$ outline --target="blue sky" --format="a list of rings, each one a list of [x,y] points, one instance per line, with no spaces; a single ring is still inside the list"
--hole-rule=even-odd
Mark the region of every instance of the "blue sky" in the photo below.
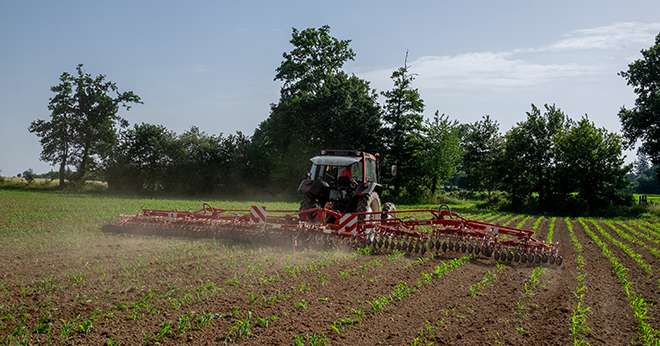
[[[633,92],[616,73],[639,55],[639,50],[649,46],[660,29],[660,1],[421,1],[413,2],[391,1],[240,1],[112,1],[0,1],[0,147],[0,174],[10,176],[29,168],[44,172],[50,167],[38,159],[40,148],[37,138],[26,131],[32,119],[48,117],[49,86],[55,84],[61,71],[73,71],[76,64],[83,63],[91,74],[105,73],[123,89],[134,90],[145,101],[125,115],[130,122],[157,122],[179,132],[195,125],[210,133],[243,131],[249,134],[268,114],[269,104],[277,101],[280,84],[272,80],[283,51],[288,50],[291,27],[303,28],[328,24],[337,37],[351,40],[357,56],[345,69],[369,80],[380,91],[391,87],[388,77],[393,68],[401,64],[406,50],[410,51],[409,63],[418,75],[417,84],[427,105],[427,117],[437,110],[463,122],[473,121],[489,113],[507,129],[523,118],[531,103],[555,103],[575,118],[587,113],[597,124],[618,131],[617,111],[621,106],[633,104]]]

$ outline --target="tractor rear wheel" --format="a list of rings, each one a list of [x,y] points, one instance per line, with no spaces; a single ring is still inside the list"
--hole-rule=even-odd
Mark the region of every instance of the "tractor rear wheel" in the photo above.
[[[357,205],[356,212],[381,212],[381,204],[379,196],[376,192],[372,192],[360,198]],[[360,215],[358,220],[362,220],[366,218],[379,218],[380,215],[376,214],[371,215]]]

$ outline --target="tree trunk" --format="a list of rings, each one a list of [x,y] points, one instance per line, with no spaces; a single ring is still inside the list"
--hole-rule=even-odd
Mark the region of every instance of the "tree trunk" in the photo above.
[[[65,185],[64,178],[66,166],[66,159],[67,161],[66,154],[62,159],[60,163],[59,174],[59,189],[64,189]]]
[[[86,173],[89,159],[89,149],[91,145],[90,140],[88,139],[85,144],[85,146],[83,150],[83,153],[77,176],[77,183],[81,185],[84,183]]]
[[[65,185],[64,176],[65,176],[68,157],[68,145],[66,142],[63,147],[63,149],[59,170],[59,188],[60,190],[64,189]]]

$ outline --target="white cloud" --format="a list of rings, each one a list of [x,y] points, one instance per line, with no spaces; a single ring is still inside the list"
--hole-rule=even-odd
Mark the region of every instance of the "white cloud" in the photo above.
[[[410,69],[418,75],[416,85],[423,89],[443,89],[451,91],[459,91],[479,89],[487,89],[496,90],[527,87],[557,79],[570,78],[592,74],[597,71],[597,67],[574,64],[544,64],[527,61],[516,57],[515,53],[507,52],[481,52],[477,53],[468,53],[450,56],[430,56],[422,57],[410,63]],[[389,79],[392,69],[383,69],[362,74],[363,77],[374,82],[375,86],[380,89],[391,88]]]
[[[615,50],[626,49],[625,56],[629,56],[633,47],[637,50],[650,44],[660,28],[660,23],[633,23],[627,22],[592,28],[573,31],[559,40],[548,45],[501,52],[473,52],[454,55],[428,56],[418,58],[409,64],[412,72],[418,74],[416,84],[420,89],[439,90],[446,94],[467,91],[493,91],[526,88],[557,80],[567,80],[596,75],[603,72],[610,73],[612,54],[589,53],[588,64],[577,63],[569,53],[577,51],[594,50]],[[392,88],[389,78],[394,68],[381,69],[359,74],[364,78],[373,82],[374,86],[380,90]],[[548,59],[543,53],[552,52],[553,63],[538,62]]]
[[[547,50],[553,51],[570,50],[599,49],[621,49],[633,46],[634,47],[652,42],[654,38],[660,31],[660,23],[621,22],[609,25],[586,29],[577,30],[570,33],[558,41],[539,49],[540,51]]]

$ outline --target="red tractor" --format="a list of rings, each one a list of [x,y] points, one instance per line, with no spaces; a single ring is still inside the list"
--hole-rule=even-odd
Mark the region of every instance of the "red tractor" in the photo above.
[[[383,186],[379,183],[379,170],[378,155],[354,150],[322,150],[321,154],[310,159],[312,164],[306,178],[299,184],[298,191],[303,194],[300,210],[306,210],[320,208],[335,210],[342,213],[355,212],[377,212],[383,210],[379,196]],[[393,204],[387,203],[384,210],[393,210]]]

